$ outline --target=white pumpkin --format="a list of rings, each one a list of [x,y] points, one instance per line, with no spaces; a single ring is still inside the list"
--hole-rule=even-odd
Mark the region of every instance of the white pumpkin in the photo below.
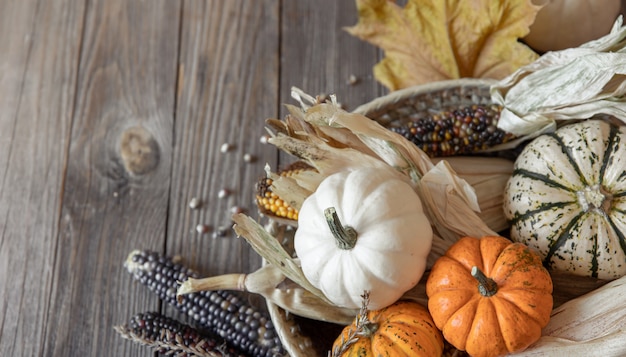
[[[339,172],[324,179],[315,192],[303,202],[298,219],[298,227],[294,239],[295,250],[301,262],[303,272],[308,280],[319,289],[337,306],[356,309],[361,306],[363,292],[370,291],[369,309],[376,310],[387,306],[398,300],[402,294],[417,284],[424,272],[432,241],[432,228],[423,211],[419,197],[408,183],[391,171],[371,168],[364,168],[359,170]]]
[[[505,189],[504,211],[512,225],[510,238],[537,249],[542,254],[546,267],[579,275],[610,279],[626,276],[626,128],[611,125],[601,120],[588,120],[565,126],[550,134],[540,136],[527,145],[516,160],[513,174]]]

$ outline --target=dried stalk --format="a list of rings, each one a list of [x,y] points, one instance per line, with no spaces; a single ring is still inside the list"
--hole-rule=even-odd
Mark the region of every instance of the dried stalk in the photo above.
[[[190,278],[182,283],[178,290],[177,295],[192,293],[201,291],[224,290],[232,290],[245,291],[262,295],[268,301],[277,305],[287,311],[296,315],[316,320],[330,322],[345,325],[350,324],[356,314],[356,310],[337,307],[324,301],[314,294],[292,282],[285,279],[285,276],[280,269],[273,265],[267,264],[253,273],[247,274],[229,274],[212,277],[197,279]]]
[[[256,252],[270,263],[279,269],[285,276],[293,281],[316,296],[322,301],[330,305],[333,305],[324,295],[320,290],[315,287],[307,280],[298,263],[283,247],[274,236],[270,235],[263,227],[249,217],[241,213],[233,215],[233,220],[235,224],[233,228],[239,237],[244,237],[251,245]]]
[[[340,343],[333,348],[328,354],[328,357],[340,357],[363,335],[367,325],[372,322],[368,319],[369,292],[366,290],[362,296],[362,305],[355,319],[353,317],[354,324],[354,328],[351,326],[348,331],[345,338],[342,332]]]

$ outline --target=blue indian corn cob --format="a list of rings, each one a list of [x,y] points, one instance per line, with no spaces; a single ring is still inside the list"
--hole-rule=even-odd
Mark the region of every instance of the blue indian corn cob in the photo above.
[[[207,335],[191,326],[182,323],[174,319],[162,315],[156,312],[146,312],[134,315],[126,324],[114,327],[115,329],[122,337],[154,348],[156,352],[170,356],[183,357],[201,356],[210,357],[246,357],[245,355],[226,344],[223,340]]]
[[[276,357],[286,354],[268,313],[253,306],[236,294],[229,291],[205,291],[183,295],[177,298],[176,293],[180,282],[185,281],[188,277],[197,278],[199,274],[168,257],[164,256],[156,252],[135,250],[131,253],[125,264],[126,268],[141,283],[149,288],[165,301],[190,318],[198,327],[222,338],[229,344],[254,357]]]

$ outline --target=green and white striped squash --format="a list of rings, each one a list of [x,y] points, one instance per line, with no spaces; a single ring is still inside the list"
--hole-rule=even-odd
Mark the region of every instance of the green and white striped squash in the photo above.
[[[564,126],[552,133],[540,136],[527,145],[516,160],[513,173],[506,186],[504,197],[504,212],[511,225],[511,238],[538,250],[548,268],[578,275],[612,279],[626,275],[626,127],[619,127],[600,120],[588,120]]]

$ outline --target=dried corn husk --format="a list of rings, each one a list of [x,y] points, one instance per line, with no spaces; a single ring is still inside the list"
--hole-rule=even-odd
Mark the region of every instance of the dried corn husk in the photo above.
[[[313,191],[309,190],[303,182],[317,181],[319,173],[313,170],[300,171],[289,176],[285,176],[279,175],[271,171],[269,165],[265,165],[266,177],[272,179],[272,184],[271,186],[274,193],[278,186],[280,192],[285,192],[286,196],[280,196],[283,200],[296,209],[300,210],[302,203],[306,197],[308,197]]]
[[[626,355],[626,347],[624,343],[626,336],[626,330],[620,330],[604,336],[580,342],[570,340],[562,338],[547,336],[541,337],[537,343],[525,351],[514,355],[514,356],[527,357],[537,356],[548,357],[574,356],[597,357],[622,357]]]
[[[626,356],[626,310],[623,305],[626,300],[626,277],[622,277],[607,284],[587,294],[567,302],[553,310],[550,321],[543,331],[540,339],[525,351],[515,355],[524,356],[555,356],[572,355],[605,357],[610,356]]]
[[[230,274],[198,279],[190,278],[182,283],[178,290],[177,295],[192,293],[201,291],[222,290],[231,290],[244,291],[261,295],[267,300],[287,311],[303,317],[345,325],[350,324],[358,310],[340,308],[326,302],[302,287],[287,279],[277,266],[267,264],[256,271],[248,274]]]
[[[228,274],[198,279],[190,278],[183,282],[177,292],[177,296],[207,290],[232,290],[245,291],[261,295],[268,301],[291,313],[312,319],[340,324],[350,324],[358,310],[339,308],[332,304],[319,290],[312,286],[304,276],[300,267],[298,258],[292,258],[293,250],[292,244],[293,236],[293,230],[288,230],[285,226],[281,226],[274,221],[270,221],[267,226],[263,227],[246,215],[240,213],[233,215],[234,227],[235,232],[246,239],[257,253],[265,258],[266,264],[256,271],[248,274]]]
[[[403,137],[386,129],[379,124],[357,113],[349,113],[339,108],[333,96],[331,103],[320,103],[294,87],[292,95],[301,102],[301,108],[289,107],[290,113],[287,119],[280,124],[274,123],[273,127],[282,128],[268,141],[280,149],[301,158],[317,170],[316,182],[309,177],[305,180],[297,177],[292,178],[301,186],[312,192],[322,179],[331,174],[343,170],[366,166],[382,167],[402,175],[414,188],[419,195],[438,236],[450,245],[457,240],[459,236],[469,235],[476,236],[495,234],[493,230],[483,222],[477,214],[480,209],[474,190],[469,184],[458,176],[447,162],[443,161],[435,165],[428,156]],[[278,184],[272,187],[279,196],[293,197],[293,193]]]
[[[232,218],[235,223],[233,229],[238,236],[244,237],[256,252],[271,264],[276,267],[288,278],[314,295],[327,304],[332,304],[321,291],[316,288],[308,281],[304,275],[297,259],[293,258],[290,253],[286,251],[277,238],[269,233],[266,229],[251,218],[242,213],[236,213]]]
[[[447,157],[445,159],[457,175],[463,179],[473,187],[478,203],[480,210],[478,213],[479,218],[490,228],[496,232],[504,231],[510,227],[503,210],[503,194],[507,183],[513,171],[513,162],[506,159],[494,157]],[[443,159],[431,159],[436,163]]]
[[[510,148],[522,141],[556,129],[558,121],[586,119],[596,115],[610,115],[626,121],[626,27],[622,26],[621,15],[615,23],[610,34],[575,48],[546,53],[536,61],[519,69],[508,77],[491,86],[492,101],[504,107],[497,127],[513,134],[521,138],[498,148]]]
[[[468,157],[431,158],[432,162],[436,164],[444,159],[456,174],[473,188],[479,208],[478,216],[492,231],[500,232],[510,227],[503,211],[503,194],[505,186],[513,171],[513,161],[496,157]],[[284,193],[288,196],[280,198],[299,211],[303,200],[313,192],[305,188],[303,182],[309,182],[317,180],[318,173],[313,170],[297,170],[288,176],[279,175],[271,171],[270,167],[266,165],[266,177],[273,180],[271,187],[273,192],[279,191]],[[272,219],[289,226],[297,227],[297,220],[286,220],[272,215]]]
[[[543,329],[543,334],[555,337],[567,338],[576,341],[583,341],[603,336],[617,330],[626,330],[626,278],[622,277],[578,298],[571,300],[552,311],[550,323]],[[626,348],[626,339],[624,339],[625,344]]]

